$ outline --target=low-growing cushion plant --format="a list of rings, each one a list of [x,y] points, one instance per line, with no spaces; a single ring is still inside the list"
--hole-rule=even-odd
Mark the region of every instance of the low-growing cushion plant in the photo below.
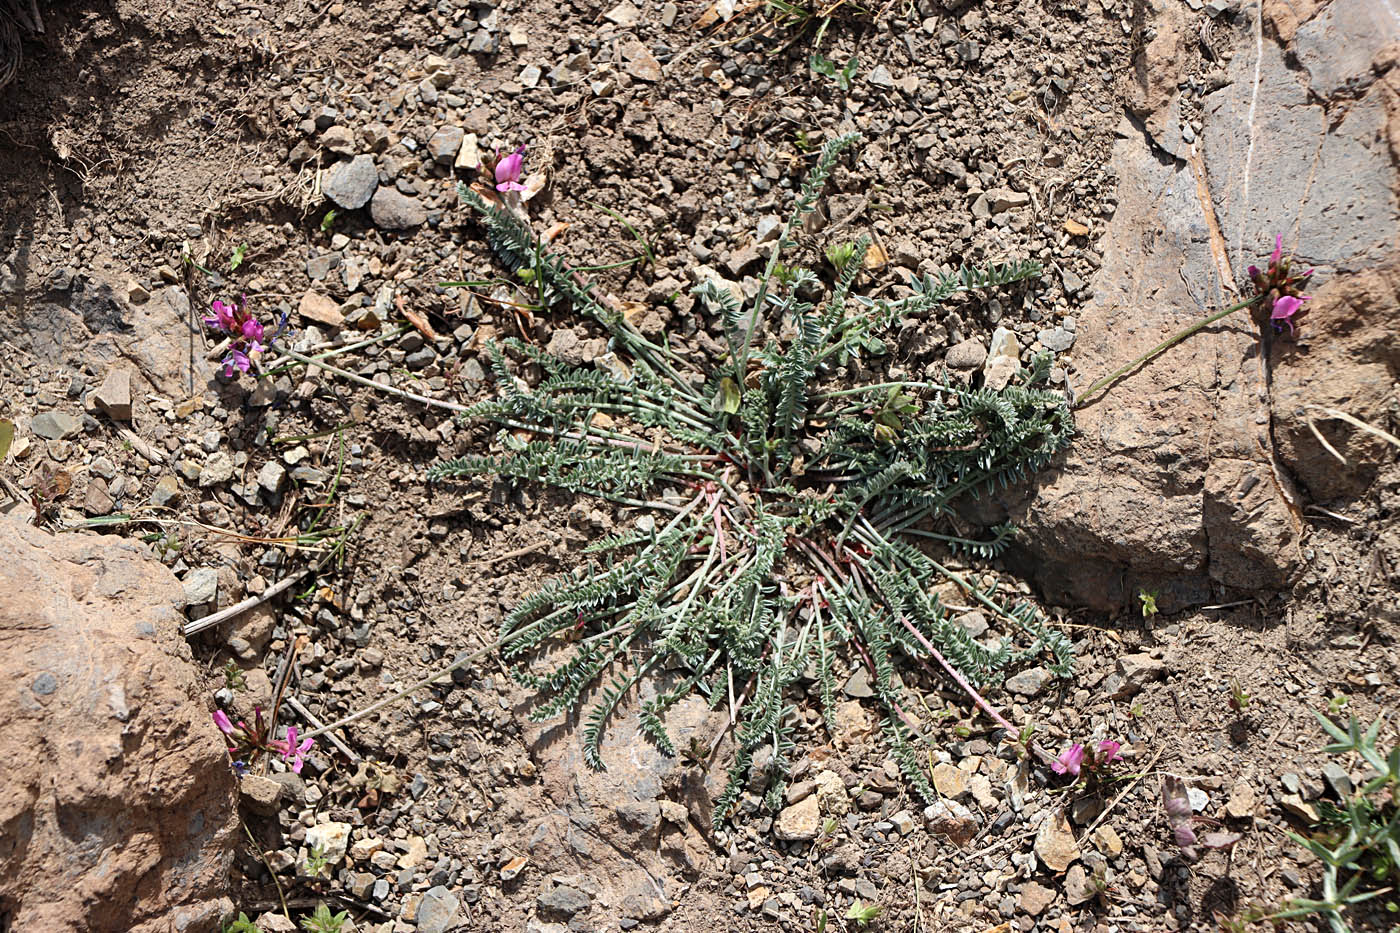
[[[640,334],[617,303],[601,299],[488,185],[460,189],[463,200],[483,217],[490,244],[505,266],[538,289],[541,304],[571,307],[607,328],[611,353],[592,365],[572,366],[513,339],[488,346],[497,393],[464,416],[498,425],[498,453],[440,461],[429,472],[434,482],[484,474],[592,495],[647,515],[630,531],[591,544],[589,563],[553,580],[517,605],[502,622],[500,646],[520,683],[537,690],[537,720],[583,710],[583,756],[591,767],[604,768],[599,746],[610,718],[643,678],[672,675],[640,709],[642,728],[662,752],[678,751],[663,723],[667,710],[692,692],[737,709],[737,749],[716,814],[730,817],[758,748],[772,746],[768,806],[780,801],[791,749],[793,687],[805,677],[815,677],[828,730],[833,729],[837,663],[866,667],[884,714],[884,733],[909,782],[926,798],[934,796],[912,747],[921,738],[895,673],[897,665],[938,665],[969,689],[989,684],[1010,668],[1037,659],[1061,675],[1071,667],[1070,643],[1027,602],[1012,602],[939,561],[940,549],[992,557],[1008,545],[1012,530],[998,527],[985,541],[952,534],[943,527],[955,501],[1032,474],[1069,442],[1073,422],[1064,396],[1044,386],[1049,361],[1043,357],[1000,392],[909,379],[852,385],[862,357],[884,353],[882,334],[901,320],[923,316],[952,294],[1006,285],[1038,274],[1034,263],[1017,263],[914,279],[905,298],[873,299],[853,294],[869,241],[828,251],[835,278],[829,287],[812,271],[780,264],[843,151],[857,136],[829,140],[819,156],[771,253],[756,296],[748,302],[724,284],[707,280],[695,289],[703,305],[722,318],[729,351],[718,368]],[[930,587],[948,578],[1000,620],[1009,635],[990,647],[953,622]],[[535,374],[531,386],[514,370]]]

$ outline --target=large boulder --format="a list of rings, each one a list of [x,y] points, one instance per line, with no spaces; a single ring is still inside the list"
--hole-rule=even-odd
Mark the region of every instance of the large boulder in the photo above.
[[[1027,566],[1051,600],[1109,610],[1130,607],[1138,590],[1159,591],[1158,606],[1170,610],[1216,598],[1221,590],[1266,591],[1287,587],[1299,565],[1305,504],[1361,494],[1387,454],[1383,441],[1324,411],[1332,408],[1389,431],[1400,358],[1394,335],[1400,324],[1400,207],[1400,28],[1381,0],[1335,0],[1331,3],[1265,2],[1265,15],[1278,31],[1256,42],[1248,13],[1230,25],[1238,34],[1223,86],[1201,99],[1202,131],[1183,134],[1178,74],[1187,64],[1175,51],[1196,46],[1199,22],[1178,3],[1151,2],[1153,40],[1144,47],[1126,92],[1133,118],[1125,119],[1114,155],[1120,203],[1102,241],[1103,263],[1093,282],[1094,302],[1080,315],[1071,382],[1079,391],[1210,311],[1233,303],[1249,286],[1243,270],[1266,257],[1278,233],[1302,267],[1317,267],[1312,303],[1299,338],[1262,341],[1246,312],[1221,320],[1123,378],[1076,413],[1079,434],[1067,456],[1035,487],[1000,497],[1000,505],[1025,531]],[[1314,426],[1349,461],[1343,466],[1319,441]]]
[[[224,897],[236,826],[236,790],[225,752],[199,692],[190,653],[180,634],[182,587],[169,570],[146,556],[140,546],[121,538],[48,534],[11,517],[0,519],[0,758],[5,763],[0,788],[0,922],[6,929],[138,933],[197,933],[216,929],[229,901]]]

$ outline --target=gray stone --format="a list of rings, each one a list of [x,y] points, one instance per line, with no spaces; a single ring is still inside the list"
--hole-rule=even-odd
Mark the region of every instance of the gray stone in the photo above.
[[[80,419],[62,412],[51,411],[38,414],[31,420],[30,428],[33,433],[41,437],[52,440],[64,439],[74,436],[82,430],[82,423]]]
[[[177,478],[173,475],[166,475],[159,480],[153,489],[149,500],[151,504],[160,507],[170,506],[181,498],[182,492]]]
[[[1323,776],[1335,795],[1340,799],[1345,800],[1352,794],[1354,787],[1352,780],[1346,771],[1334,762],[1327,762],[1322,769]]]
[[[1053,328],[1045,329],[1038,332],[1037,336],[1043,346],[1052,351],[1059,352],[1067,350],[1073,345],[1075,338],[1075,333],[1058,326]]]
[[[660,808],[656,799],[641,801],[630,801],[618,806],[616,810],[619,819],[625,827],[642,832],[648,832],[655,828],[660,822]]]
[[[428,141],[428,152],[437,164],[448,165],[453,164],[465,138],[465,134],[462,128],[454,126],[446,126],[439,129]]]
[[[1378,259],[1392,250],[1397,223],[1397,202],[1392,188],[1393,170],[1388,148],[1374,141],[1386,138],[1386,113],[1381,96],[1373,90],[1349,106],[1338,124],[1330,127],[1328,112],[1288,66],[1277,43],[1266,42],[1258,62],[1258,91],[1255,95],[1255,55],[1235,55],[1230,64],[1231,85],[1205,98],[1204,150],[1219,218],[1232,263],[1242,268],[1271,249],[1276,231],[1288,231],[1297,238],[1297,262],[1306,266],[1351,267],[1364,258]],[[1318,73],[1323,85],[1350,72],[1352,65],[1340,64],[1333,79]],[[1336,53],[1331,36],[1324,41],[1327,55]],[[1314,172],[1315,165],[1327,165],[1326,172]]]
[[[1007,679],[1005,683],[1006,689],[1013,693],[1023,696],[1032,697],[1038,694],[1053,681],[1054,675],[1044,668],[1036,667],[1020,672]]]
[[[131,375],[129,371],[123,368],[114,368],[108,372],[99,388],[94,394],[95,404],[114,420],[129,421],[132,417]]]
[[[1085,289],[1086,284],[1082,278],[1070,270],[1066,269],[1060,269],[1061,278],[1066,294],[1072,296],[1077,295]]]
[[[1368,86],[1376,77],[1371,63],[1375,52],[1383,43],[1380,37],[1400,38],[1396,14],[1387,8],[1386,0],[1335,0],[1297,29],[1292,49],[1309,74],[1312,90],[1322,99],[1329,99],[1342,90],[1355,91]]]
[[[330,170],[323,184],[323,191],[328,199],[343,209],[359,209],[370,201],[378,184],[378,175],[373,156],[364,154],[345,162],[340,162]]]
[[[286,472],[284,467],[276,461],[267,461],[258,473],[258,486],[267,492],[274,495],[280,492],[285,480]]]
[[[980,611],[974,610],[960,614],[955,620],[955,624],[961,627],[974,639],[982,637],[989,629],[989,624],[985,615]]]
[[[198,485],[203,489],[229,481],[234,475],[234,466],[228,452],[219,451],[211,455],[200,469],[198,480]]]
[[[628,0],[623,0],[604,14],[606,19],[622,27],[629,27],[635,25],[639,20],[640,12],[636,6]]]
[[[541,912],[559,914],[570,916],[585,911],[589,908],[591,900],[586,893],[567,886],[558,885],[540,894],[537,899],[537,906]]]
[[[884,64],[878,64],[870,73],[867,79],[870,84],[880,87],[894,87],[895,83],[891,74]]]
[[[439,885],[431,888],[422,896],[417,913],[417,928],[420,933],[445,933],[463,922],[459,909],[460,899],[444,886]]]
[[[993,213],[1000,213],[1026,206],[1031,202],[1029,194],[1008,189],[993,189],[987,193]]]
[[[88,516],[98,516],[110,514],[115,508],[115,504],[109,492],[106,482],[99,477],[93,477],[88,483],[85,495],[83,509]]]
[[[371,218],[377,226],[389,230],[409,230],[422,225],[427,220],[427,212],[420,202],[415,198],[402,194],[392,187],[380,187],[373,195],[370,205]]]
[[[862,666],[856,669],[843,686],[843,691],[847,696],[857,699],[871,698],[875,695],[868,670]]]
[[[184,589],[187,603],[192,606],[211,604],[217,598],[218,578],[217,570],[210,568],[199,568],[189,572],[182,582]]]
[[[981,366],[985,360],[987,355],[986,349],[978,338],[969,338],[951,347],[945,356],[945,365],[954,370],[965,371],[975,370]]]

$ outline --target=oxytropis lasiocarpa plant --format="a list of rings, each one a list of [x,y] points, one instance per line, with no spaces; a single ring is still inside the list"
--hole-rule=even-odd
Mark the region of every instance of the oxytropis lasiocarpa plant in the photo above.
[[[519,341],[489,346],[497,392],[465,416],[497,425],[499,453],[441,461],[429,471],[433,481],[485,474],[588,494],[649,514],[636,528],[588,546],[593,561],[544,585],[504,617],[499,644],[517,679],[539,692],[533,716],[543,720],[584,707],[583,755],[590,767],[603,768],[600,746],[606,725],[625,697],[637,690],[642,728],[663,753],[678,751],[663,722],[668,709],[694,691],[737,716],[736,753],[716,811],[731,816],[757,750],[772,747],[768,806],[781,800],[796,718],[790,705],[800,681],[815,681],[828,728],[834,730],[835,680],[840,664],[866,667],[884,713],[884,733],[909,782],[928,799],[934,795],[913,748],[921,729],[895,671],[897,664],[941,667],[998,719],[976,692],[1010,668],[1036,660],[1065,675],[1072,661],[1069,642],[1028,603],[1013,602],[939,561],[934,548],[992,557],[1008,544],[1013,530],[1001,527],[982,541],[943,528],[954,502],[1032,474],[1069,442],[1073,423],[1064,397],[1044,386],[1049,360],[1039,359],[1004,391],[973,389],[947,382],[896,381],[849,386],[861,357],[885,352],[881,334],[904,319],[921,317],[952,294],[1011,284],[1039,273],[1034,263],[1017,263],[914,279],[905,298],[875,300],[852,293],[869,241],[835,252],[835,279],[829,288],[811,271],[779,264],[854,134],[828,141],[805,182],[750,302],[715,280],[697,286],[699,300],[722,319],[729,352],[719,368],[642,335],[615,301],[601,297],[496,196],[493,176],[460,191],[464,201],[482,215],[490,243],[503,263],[537,288],[542,305],[570,306],[608,329],[611,353],[591,366],[571,366]],[[974,639],[951,619],[930,587],[947,578],[1000,619],[1011,635],[994,644]],[[541,378],[529,386],[513,372],[510,359],[536,364]]]

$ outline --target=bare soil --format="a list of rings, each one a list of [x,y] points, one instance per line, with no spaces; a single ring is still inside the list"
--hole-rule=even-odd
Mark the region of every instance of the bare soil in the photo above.
[[[566,312],[529,315],[492,300],[502,274],[453,190],[464,172],[434,161],[426,147],[443,125],[477,134],[482,151],[523,142],[549,185],[530,205],[537,230],[568,223],[555,245],[575,262],[602,267],[637,255],[637,242],[600,204],[619,212],[647,242],[657,261],[598,273],[599,288],[647,305],[657,327],[704,354],[719,331],[690,302],[688,269],[702,261],[741,283],[759,272],[743,255],[762,219],[785,214],[816,140],[859,128],[864,150],[836,174],[806,259],[827,243],[870,231],[886,255],[868,287],[891,290],[908,274],[1012,258],[1039,258],[1048,274],[1025,291],[956,305],[900,335],[895,371],[941,372],[948,348],[1006,325],[1031,349],[1048,328],[1069,332],[1101,259],[1094,244],[1117,204],[1108,151],[1123,122],[1122,86],[1144,37],[1140,4],[993,0],[945,9],[939,2],[837,10],[819,51],[839,64],[859,59],[850,91],[808,70],[816,26],[774,25],[757,5],[715,23],[701,4],[644,5],[635,22],[597,3],[382,2],[190,4],[72,1],[45,7],[45,34],[25,40],[26,63],[0,104],[0,409],[32,442],[0,474],[28,492],[44,468],[73,476],[58,521],[103,511],[88,491],[104,457],[122,483],[110,509],[197,524],[129,527],[180,573],[218,567],[218,608],[263,589],[316,555],[276,540],[310,524],[341,525],[366,514],[342,565],[238,624],[195,638],[213,696],[229,658],[246,671],[251,699],[268,702],[277,666],[302,634],[297,698],[327,722],[492,639],[502,613],[553,575],[579,565],[581,548],[632,516],[585,500],[485,481],[430,487],[423,474],[437,458],[487,448],[491,431],[320,373],[291,368],[272,381],[272,401],[254,397],[253,379],[211,384],[210,343],[195,321],[212,298],[243,294],[267,315],[296,310],[308,288],[364,310],[390,285],[385,324],[401,325],[398,298],[443,336],[426,366],[411,369],[415,330],[335,362],[461,404],[490,394],[476,355],[487,336],[512,335],[585,354],[598,333]],[[300,783],[289,778],[278,817],[248,815],[263,850],[242,852],[230,897],[250,914],[278,903],[268,864],[295,905],[324,900],[349,910],[359,929],[422,929],[421,896],[441,885],[461,900],[455,930],[812,929],[818,908],[841,930],[853,898],[883,906],[875,930],[1202,930],[1317,889],[1318,870],[1281,831],[1305,829],[1287,784],[1304,808],[1327,794],[1313,713],[1335,699],[1366,722],[1396,708],[1399,469],[1390,462],[1367,493],[1310,516],[1302,574],[1290,590],[1155,618],[1049,607],[1079,648],[1075,677],[1028,696],[992,695],[1014,722],[1035,722],[1050,749],[1092,736],[1125,742],[1124,778],[1098,799],[1070,800],[1063,781],[997,753],[998,734],[951,685],[908,671],[905,682],[950,717],[928,725],[945,745],[928,758],[988,779],[985,799],[965,798],[978,830],[964,847],[925,830],[919,801],[890,777],[878,731],[835,743],[810,719],[798,783],[835,770],[850,791],[853,813],[815,844],[777,842],[765,813],[717,828],[692,804],[686,825],[618,835],[615,815],[591,826],[588,776],[568,770],[575,723],[529,724],[524,695],[494,659],[340,733],[354,753],[395,768],[404,786],[377,796],[349,784],[356,765],[323,741]],[[374,123],[385,128],[379,180],[422,203],[427,221],[410,232],[382,230],[363,209],[325,220],[326,129],[348,127],[354,152],[368,151]],[[1157,799],[1161,773],[1177,773],[1209,797],[1203,814],[1244,835],[1239,845],[1189,866],[1176,854]],[[107,417],[90,415],[78,435],[50,441],[22,430],[38,412],[74,412],[114,363],[138,366],[132,429],[150,458]],[[406,859],[341,863],[327,880],[297,876],[308,828],[341,819]],[[1087,894],[1032,856],[1041,819],[1066,809],[1089,869],[1102,865],[1107,886]],[[722,781],[723,760],[702,776],[675,762],[657,766],[651,798],[688,801],[691,787]],[[262,466],[302,447],[308,472],[272,497],[255,489]],[[178,464],[205,465],[220,452],[234,457],[234,478],[208,486]],[[655,81],[623,55],[635,38],[665,71]],[[570,920],[547,896],[560,887],[591,895]],[[158,481],[176,474],[182,496],[163,509],[148,506]],[[429,94],[429,55],[444,56],[452,76]],[[710,741],[723,719],[696,713],[691,734]],[[164,330],[168,345],[127,346],[147,327]],[[467,51],[491,17],[492,52]],[[1212,50],[1228,53],[1233,31],[1216,27]],[[440,281],[485,280],[474,296]],[[1057,364],[1059,381],[1075,377],[1071,353]],[[1227,703],[1236,687],[1251,697],[1243,711]],[[1016,586],[1002,565],[973,565]],[[247,257],[230,273],[227,258],[242,243]],[[218,278],[181,263],[184,250]]]

